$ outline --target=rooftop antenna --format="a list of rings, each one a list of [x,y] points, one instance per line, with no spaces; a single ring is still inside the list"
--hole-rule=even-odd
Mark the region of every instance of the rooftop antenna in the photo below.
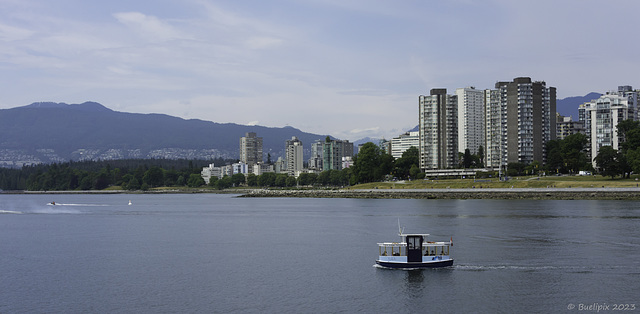
[[[401,228],[399,218],[398,219],[398,223],[399,233],[398,235],[402,238],[404,228]]]

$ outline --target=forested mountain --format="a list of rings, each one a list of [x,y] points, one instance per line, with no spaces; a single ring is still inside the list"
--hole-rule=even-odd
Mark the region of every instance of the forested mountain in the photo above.
[[[556,111],[560,114],[564,116],[572,116],[574,121],[578,121],[578,111],[579,105],[592,100],[598,98],[603,94],[592,92],[584,96],[580,96],[568,97],[561,99],[557,99],[556,106]]]
[[[19,167],[28,164],[85,160],[100,160],[138,158],[198,159],[231,158],[239,158],[239,139],[248,132],[256,132],[259,137],[263,137],[265,160],[268,153],[274,160],[284,155],[285,141],[295,135],[303,142],[307,156],[311,143],[327,136],[307,133],[293,127],[275,128],[241,125],[229,123],[224,124],[194,119],[189,120],[162,114],[139,114],[113,111],[98,103],[92,102],[73,104],[42,102],[26,106],[0,110],[0,166]]]

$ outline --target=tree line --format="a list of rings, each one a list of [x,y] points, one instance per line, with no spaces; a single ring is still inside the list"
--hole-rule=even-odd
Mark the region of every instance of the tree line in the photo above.
[[[113,185],[120,186],[125,189],[136,190],[162,186],[186,186],[194,183],[194,174],[200,176],[201,169],[212,161],[196,160],[144,159],[126,159],[122,160],[68,162],[49,164],[41,164],[22,167],[22,169],[0,168],[0,189],[7,190],[51,191],[68,190],[101,190]],[[224,163],[224,159],[217,159],[213,162]]]
[[[70,162],[27,166],[20,169],[0,168],[0,190],[11,190],[51,191],[60,190],[101,190],[114,185],[127,190],[144,190],[157,187],[202,187],[206,184],[201,175],[201,169],[212,162],[203,160],[128,159],[124,160]],[[395,159],[373,142],[363,144],[354,159],[352,166],[341,170],[329,170],[318,173],[303,173],[297,178],[285,174],[267,173],[261,175],[249,174],[237,174],[220,178],[212,178],[208,185],[213,188],[223,189],[235,186],[265,187],[322,186],[342,186],[381,181],[389,179],[423,179],[426,175],[419,169],[419,150],[413,146],[403,153],[401,158]],[[507,176],[525,175],[535,175],[541,172],[573,174],[582,170],[595,171],[587,155],[588,140],[585,134],[577,133],[560,140],[552,140],[546,143],[545,165],[535,160],[532,164],[509,163],[507,167]],[[609,146],[601,147],[594,160],[601,175],[615,177],[629,177],[631,173],[640,173],[640,121],[625,120],[616,126],[619,135],[623,139],[617,151]],[[474,156],[468,150],[460,156],[459,168],[483,167],[483,148]],[[215,159],[213,163],[222,164],[233,162],[234,160]]]
[[[201,187],[206,185],[200,170],[212,162],[204,160],[129,159],[123,160],[69,162],[26,166],[20,169],[0,168],[0,190],[56,191],[69,190],[102,190],[112,186],[118,186],[126,190],[145,190],[158,187]],[[286,174],[266,173],[261,175],[249,174],[236,174],[218,179],[214,176],[207,185],[214,188],[223,189],[235,186],[264,187],[325,186],[343,186],[384,180],[389,174],[401,179],[418,177],[420,172],[418,165],[418,149],[413,147],[406,151],[401,158],[395,160],[376,145],[372,143],[365,143],[355,157],[353,166],[340,170],[329,170],[318,173],[303,173],[297,178]],[[236,160],[216,159],[213,164],[227,164]]]

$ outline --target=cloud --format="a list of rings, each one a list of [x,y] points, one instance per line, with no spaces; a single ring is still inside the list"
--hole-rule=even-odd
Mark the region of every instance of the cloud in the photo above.
[[[122,12],[113,14],[114,17],[121,23],[133,30],[137,32],[142,36],[154,40],[168,40],[187,37],[183,34],[174,28],[171,24],[156,17],[137,12]]]
[[[251,37],[245,41],[247,46],[251,49],[264,49],[280,45],[283,41],[282,39],[270,37]]]
[[[32,31],[27,29],[8,25],[0,24],[0,41],[10,41],[23,40],[30,37],[35,33]]]
[[[348,139],[359,137],[394,137],[417,124],[417,97],[433,88],[447,88],[451,93],[456,88],[472,85],[478,88],[491,88],[496,81],[528,76],[558,88],[558,97],[583,95],[590,91],[605,91],[620,85],[640,85],[635,74],[640,70],[635,53],[639,44],[630,38],[639,5],[635,1],[621,0],[614,3],[581,0],[524,2],[501,0],[489,0],[478,4],[470,0],[435,2],[414,1],[397,3],[361,0],[251,1],[158,1],[149,7],[134,1],[115,0],[97,3],[75,0],[66,0],[62,6],[46,0],[21,1],[0,1],[0,60],[3,107],[50,99],[69,103],[95,100],[123,111],[164,113],[189,118],[199,118],[218,122],[257,123],[267,126],[294,126],[305,131]],[[613,12],[616,6],[616,23],[602,23],[598,12]],[[620,45],[621,49],[596,49]],[[223,114],[231,110],[240,114]]]

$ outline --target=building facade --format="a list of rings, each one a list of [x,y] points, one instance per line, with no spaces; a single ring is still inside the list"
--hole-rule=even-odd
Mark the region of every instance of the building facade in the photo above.
[[[571,116],[566,117],[556,113],[556,127],[557,131],[556,134],[556,138],[560,140],[565,139],[567,136],[579,133],[585,133],[583,122],[579,121],[574,121]]]
[[[240,161],[245,163],[248,165],[248,169],[253,169],[253,165],[263,161],[263,137],[257,137],[255,132],[248,132],[245,137],[240,137]]]
[[[507,136],[506,119],[506,103],[500,102],[500,91],[488,89],[484,91],[485,105],[485,138],[484,163],[487,168],[499,168],[501,165],[506,164],[506,151],[503,146],[506,141]]]
[[[291,140],[287,140],[285,146],[285,155],[286,169],[287,173],[291,176],[298,176],[302,172],[303,168],[303,145],[301,141],[297,137],[293,136]]]
[[[529,164],[535,161],[544,163],[546,141],[556,139],[556,87],[547,87],[545,81],[533,81],[527,77],[519,77],[510,82],[497,82],[494,91],[485,91],[486,109],[486,146],[487,166],[496,167],[502,167],[509,163],[520,163]]]
[[[588,148],[588,154],[595,168],[596,164],[593,160],[597,155],[601,147],[606,146],[610,146],[617,150],[623,139],[619,135],[616,127],[618,123],[630,119],[636,121],[638,120],[637,108],[638,104],[639,91],[633,91],[631,86],[620,86],[617,91],[608,92],[600,97],[579,106],[579,119],[584,125],[584,130],[589,141]]]
[[[222,169],[221,167],[217,167],[212,163],[207,167],[203,167],[202,172],[201,170],[201,175],[204,180],[206,184],[209,184],[211,178],[214,177],[218,178],[218,179],[222,178]]]
[[[415,132],[407,132],[395,138],[390,141],[391,150],[390,154],[396,159],[401,158],[403,153],[412,146],[418,148],[419,146],[419,132],[417,131]]]
[[[347,140],[332,140],[326,139],[322,144],[322,154],[323,158],[322,165],[322,171],[331,170],[342,170],[342,161],[343,157],[353,157],[353,143],[351,143]]]
[[[458,151],[464,153],[466,149],[470,150],[471,154],[477,154],[480,146],[485,146],[485,119],[485,92],[474,87],[456,88],[457,103],[458,129]]]
[[[446,89],[432,89],[429,96],[419,95],[419,136],[420,168],[423,170],[453,168],[457,166],[458,144],[457,95],[447,95]]]
[[[308,162],[307,166],[310,171],[317,172],[322,171],[323,153],[323,141],[319,140],[311,144],[311,156]]]

